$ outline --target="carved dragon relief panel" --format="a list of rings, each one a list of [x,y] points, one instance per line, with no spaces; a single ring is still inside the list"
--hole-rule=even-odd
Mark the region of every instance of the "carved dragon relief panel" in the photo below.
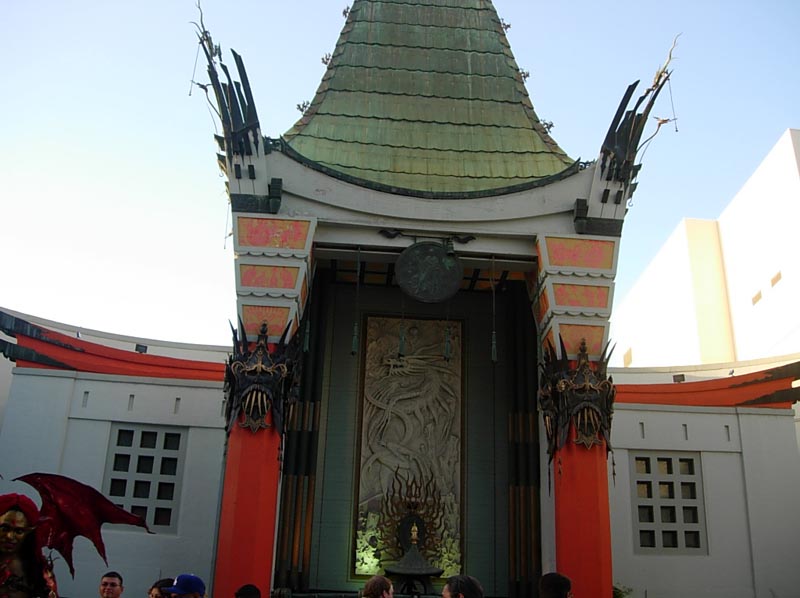
[[[397,476],[427,485],[440,504],[434,521],[427,522],[438,541],[430,545],[434,553],[426,554],[431,564],[444,570],[444,576],[457,574],[461,567],[462,363],[462,331],[460,322],[376,317],[367,320],[360,446],[360,462],[356,529],[355,574],[371,576],[398,558],[396,537],[385,537],[394,526],[387,520],[387,506]]]

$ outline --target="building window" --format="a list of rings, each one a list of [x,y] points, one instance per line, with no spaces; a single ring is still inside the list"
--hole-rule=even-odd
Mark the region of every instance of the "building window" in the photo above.
[[[158,426],[144,426],[132,424],[113,424],[103,486],[105,493],[115,504],[142,517],[154,532],[176,532],[183,466],[185,454],[186,435],[183,429]]]
[[[632,361],[632,348],[629,348],[625,353],[623,357],[623,367],[628,367],[631,365]]]
[[[648,452],[630,452],[633,530],[634,528],[634,552],[641,554],[708,554],[703,497],[703,489],[699,453],[679,452]]]

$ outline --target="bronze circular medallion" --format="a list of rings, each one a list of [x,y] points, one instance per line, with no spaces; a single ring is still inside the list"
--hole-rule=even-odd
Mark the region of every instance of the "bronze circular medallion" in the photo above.
[[[454,254],[449,254],[444,246],[440,243],[432,241],[422,241],[414,244],[404,250],[398,258],[395,268],[395,276],[400,287],[406,294],[415,299],[427,303],[436,303],[444,301],[456,294],[460,287],[463,274],[463,270],[459,260]]]

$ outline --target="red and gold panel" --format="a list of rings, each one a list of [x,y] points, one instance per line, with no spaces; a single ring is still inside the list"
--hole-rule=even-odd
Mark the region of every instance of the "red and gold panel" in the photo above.
[[[547,263],[543,265],[548,268],[553,266],[586,269],[599,269],[612,270],[614,266],[616,243],[612,240],[559,237],[548,237],[545,239],[547,254]]]
[[[544,322],[550,308],[548,295],[546,291],[542,291],[537,298],[534,305],[534,314],[537,324]]]
[[[257,336],[262,323],[266,321],[268,328],[268,334],[270,338],[280,337],[285,329],[288,323],[293,316],[291,307],[288,305],[253,305],[243,304],[241,308],[242,319],[246,333],[249,338],[254,340]]]
[[[574,284],[554,283],[552,286],[556,305],[560,306],[577,307],[591,307],[605,309],[610,309],[609,301],[610,295],[610,288],[606,286],[601,286]]]
[[[304,310],[308,294],[308,283],[306,278],[304,278],[301,285],[300,296],[300,302],[299,302],[301,310]]]
[[[589,355],[599,355],[602,353],[605,333],[605,326],[601,325],[571,324],[563,323],[559,325],[559,333],[564,342],[568,355],[574,355],[578,353],[582,339],[586,340],[587,348]]]
[[[533,298],[537,288],[538,275],[538,271],[530,271],[523,274],[526,285],[528,293],[529,298]],[[539,269],[541,266],[539,264]]]
[[[241,284],[245,287],[293,289],[296,287],[300,268],[289,266],[263,265],[239,263]]]
[[[308,293],[309,281],[306,261],[300,258],[262,255],[248,255],[238,257],[236,261],[236,271],[237,293],[243,303],[252,304],[285,305],[287,301],[295,310],[291,313],[302,315]],[[261,302],[265,297],[267,302]]]
[[[544,237],[538,237],[535,245],[535,249],[537,258],[537,268],[539,276],[543,271],[545,266],[544,262],[546,258],[546,252],[544,244]]]
[[[338,271],[337,274],[337,282],[343,282],[355,284],[357,279],[355,271],[351,272]]]
[[[296,220],[239,216],[237,223],[237,245],[244,247],[281,248],[289,249],[306,250],[309,239],[309,234],[312,222],[308,220]]]
[[[560,346],[555,342],[555,338],[554,333],[552,328],[550,328],[544,338],[543,342],[542,349],[547,349],[552,346],[554,349],[559,350],[556,348]]]

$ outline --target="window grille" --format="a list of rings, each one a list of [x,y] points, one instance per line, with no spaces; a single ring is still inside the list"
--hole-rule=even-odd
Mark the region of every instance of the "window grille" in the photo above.
[[[708,554],[700,453],[678,452],[649,452],[632,452],[630,456],[633,528],[634,532],[634,552],[641,554]]]
[[[103,486],[105,494],[116,504],[143,518],[154,532],[177,532],[177,527],[183,466],[185,458],[186,432],[180,428],[171,428],[159,426],[145,426],[133,424],[113,424]]]

